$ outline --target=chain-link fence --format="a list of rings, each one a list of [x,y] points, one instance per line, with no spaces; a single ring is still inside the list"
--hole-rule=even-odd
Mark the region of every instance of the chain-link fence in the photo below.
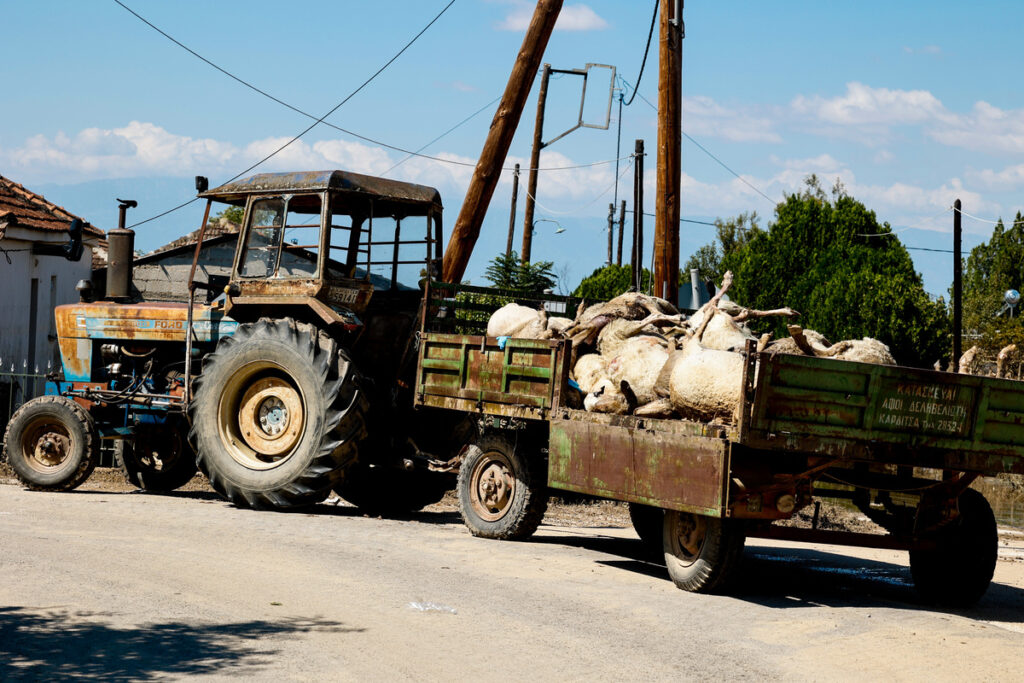
[[[0,371],[0,434],[6,434],[6,427],[11,417],[23,403],[45,393],[46,376],[42,374],[25,372],[17,372],[13,370]],[[100,456],[99,465],[103,467],[111,467],[115,465],[113,450],[115,442],[109,439],[102,439],[100,443]],[[4,457],[0,455],[0,462]]]

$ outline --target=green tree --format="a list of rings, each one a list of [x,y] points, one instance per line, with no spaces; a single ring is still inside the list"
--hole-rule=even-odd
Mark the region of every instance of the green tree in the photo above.
[[[759,218],[756,211],[743,213],[731,219],[725,220],[718,218],[714,221],[716,229],[716,241],[701,247],[688,259],[680,273],[680,282],[689,282],[689,272],[695,268],[699,270],[701,279],[720,282],[724,271],[721,266],[724,257],[747,243],[757,235],[763,232],[758,225]]]
[[[1021,290],[1024,285],[1024,216],[1018,211],[1010,227],[1006,228],[1001,219],[994,228],[990,240],[973,248],[965,262],[963,280],[963,326],[965,331],[979,335],[978,342],[985,351],[995,351],[1012,342],[1024,347],[1024,325],[1018,317],[1010,318],[1007,311],[1003,311],[1004,293],[1010,289]],[[1019,311],[1013,314],[1019,316]]]
[[[573,293],[577,297],[581,297],[591,302],[608,300],[630,290],[632,287],[630,266],[619,266],[611,264],[596,269],[593,273],[582,280]],[[642,288],[645,292],[651,288],[651,272],[647,269],[643,269],[642,276]]]
[[[746,306],[765,309],[788,305],[801,312],[800,324],[818,331],[834,341],[870,336],[887,343],[899,363],[927,367],[949,353],[948,317],[943,299],[934,300],[925,292],[908,253],[887,223],[879,224],[876,215],[837,184],[829,197],[814,175],[809,177],[804,191],[790,195],[775,208],[775,222],[723,256],[719,268],[735,273],[730,297]],[[777,337],[787,335],[784,320],[771,321]]]
[[[541,293],[547,289],[553,289],[557,283],[557,279],[553,271],[553,262],[547,261],[538,261],[524,264],[519,258],[515,251],[508,254],[500,254],[492,260],[485,271],[485,276],[496,287],[523,293]]]
[[[224,218],[236,225],[241,225],[244,215],[244,207],[228,206],[214,216],[209,219],[208,226],[214,226],[219,224],[220,219]]]

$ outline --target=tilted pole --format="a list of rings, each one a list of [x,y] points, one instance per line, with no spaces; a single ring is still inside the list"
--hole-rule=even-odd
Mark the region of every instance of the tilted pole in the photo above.
[[[548,84],[550,79],[551,68],[550,64],[544,64],[541,79],[538,97],[537,110],[531,155],[527,194],[525,202],[523,237],[521,256],[523,263],[529,263],[531,258],[533,229],[538,177],[540,153],[543,146],[543,123],[546,105]]]
[[[509,78],[507,86],[493,120],[465,197],[464,203],[455,224],[444,256],[442,279],[447,282],[459,282],[463,277],[481,228],[490,201],[499,179],[502,168],[531,88],[533,80],[542,60],[543,54],[562,6],[562,0],[538,0],[534,14]]]
[[[644,200],[643,196],[644,148],[644,143],[643,139],[637,139],[635,143],[634,162],[634,184],[633,237],[631,267],[631,279],[633,291],[642,291],[643,255],[643,214]]]
[[[657,144],[657,199],[655,203],[655,232],[653,242],[654,257],[653,290],[655,295],[676,302],[678,295],[681,162],[681,96],[682,0],[661,0],[660,8],[658,137]]]

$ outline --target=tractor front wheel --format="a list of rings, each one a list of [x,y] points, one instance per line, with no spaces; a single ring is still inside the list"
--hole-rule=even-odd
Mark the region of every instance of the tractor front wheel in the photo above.
[[[90,475],[98,462],[98,440],[92,418],[84,409],[71,399],[60,396],[43,396],[28,401],[15,412],[8,423],[4,437],[4,449],[6,457],[19,480],[30,489],[52,491],[72,490],[82,484]]]

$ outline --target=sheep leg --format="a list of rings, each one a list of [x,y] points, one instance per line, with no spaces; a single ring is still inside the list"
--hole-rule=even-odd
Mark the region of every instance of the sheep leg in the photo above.
[[[812,356],[816,355],[815,351],[806,338],[803,332],[803,328],[798,325],[788,325],[787,329],[794,340],[797,346],[804,354]]]
[[[758,341],[756,349],[756,352],[759,353],[763,352],[773,337],[773,333],[769,332],[762,335]]]
[[[800,313],[791,308],[785,306],[784,308],[774,309],[764,311],[752,309],[742,308],[737,315],[732,316],[733,320],[738,323],[750,319],[757,319],[777,316],[794,318],[793,317],[799,317]]]
[[[959,360],[958,371],[961,374],[971,374],[971,367],[975,358],[979,351],[979,346],[973,346],[964,353]]]
[[[1014,344],[1010,344],[1001,349],[997,357],[997,364],[996,377],[999,378],[1003,376],[1006,363],[1010,356],[1017,351],[1017,346]]]

